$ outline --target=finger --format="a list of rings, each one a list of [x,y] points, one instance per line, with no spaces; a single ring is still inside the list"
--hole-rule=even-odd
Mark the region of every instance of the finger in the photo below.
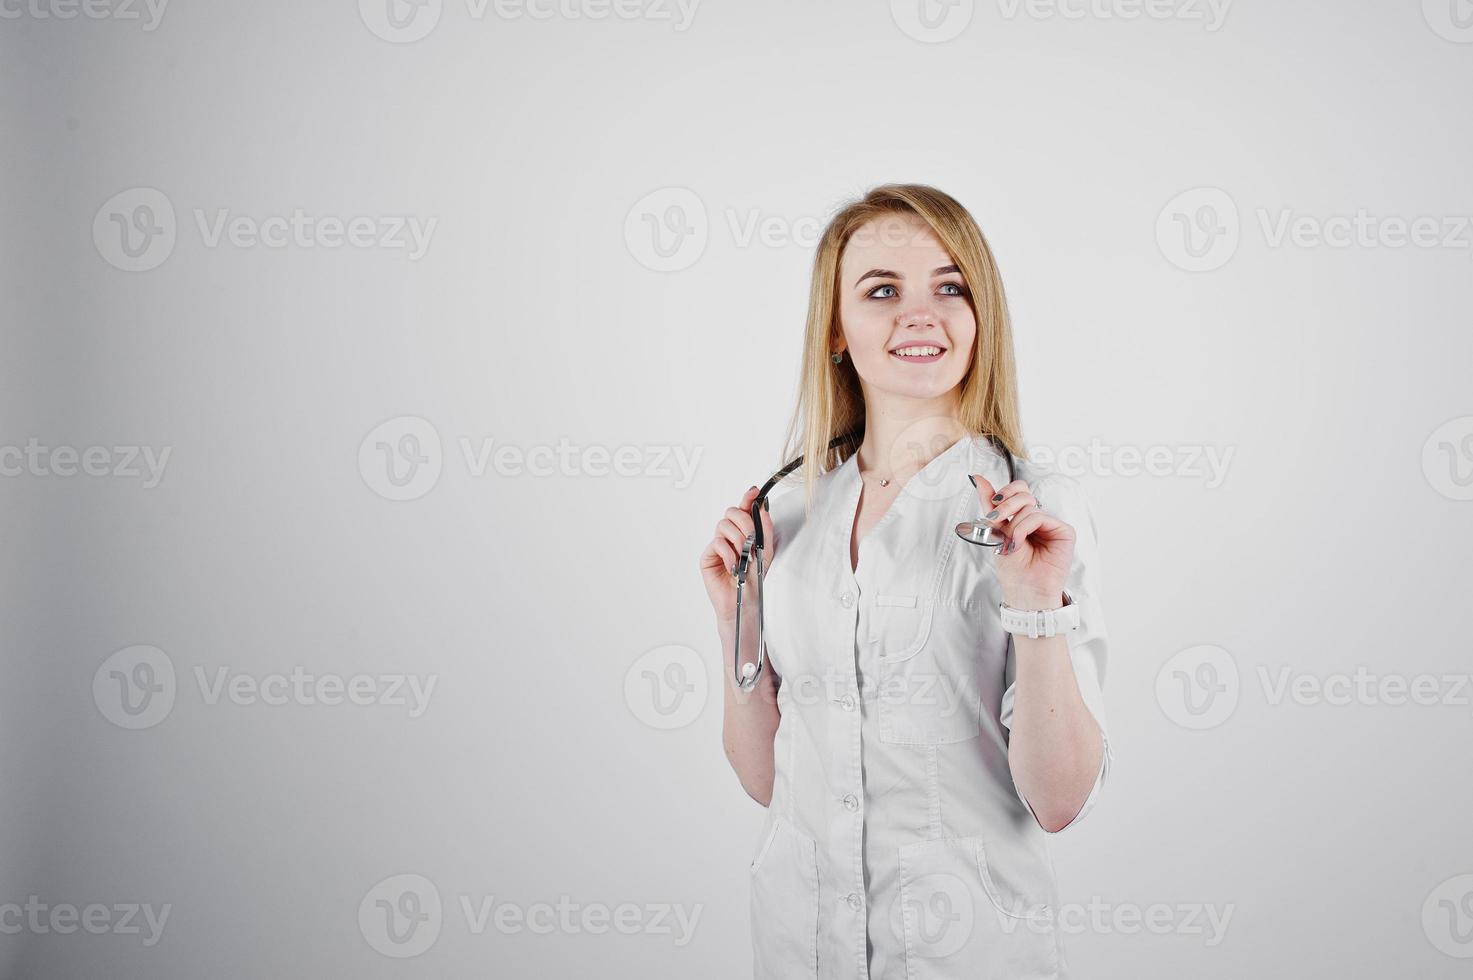
[[[1054,519],[1040,511],[1035,509],[1017,519],[1008,530],[1009,535],[1020,540],[1025,540],[1045,527],[1048,522]]]
[[[744,492],[736,505],[727,508],[725,513],[729,516],[732,511],[739,511],[744,514],[750,515],[751,505],[760,489],[754,485]]]
[[[970,474],[971,481],[976,489],[983,512],[991,510],[995,505],[992,498],[997,491],[986,477],[981,474]]]
[[[990,509],[1001,503],[1006,497],[1019,491],[1028,489],[1027,483],[1022,480],[1014,480],[996,489],[982,501]]]
[[[754,527],[749,508],[730,507],[726,510],[723,519],[733,523],[742,530],[744,536],[752,533]]]
[[[1023,515],[1031,512],[1029,508],[1038,509],[1038,503],[1031,493],[1024,491],[1005,498],[1001,503],[994,505],[994,509],[984,518],[995,526],[1007,526],[1008,522],[1015,522]]]
[[[1017,546],[1007,548],[1010,554],[1035,535],[1039,535],[1043,540],[1053,536],[1052,532],[1066,525],[1059,519],[1039,510],[1033,510],[1016,520],[1016,524],[1008,527],[1005,532],[1008,536],[1008,542],[1003,547],[1017,541]]]
[[[1029,487],[1026,481],[1019,479],[1004,485],[997,490],[997,494],[1001,495],[1004,499],[1016,493],[1028,491]]]
[[[712,540],[703,551],[700,557],[699,567],[704,570],[721,566],[729,573],[733,572],[736,564],[736,553],[725,539],[718,537]]]
[[[712,543],[712,551],[719,556],[724,566],[729,573],[735,574],[738,558],[738,554],[728,541],[721,539],[714,539]]]
[[[717,525],[717,536],[725,540],[733,547],[739,551],[749,536],[749,532],[743,530],[730,519],[724,519]],[[747,522],[750,523],[750,516]]]

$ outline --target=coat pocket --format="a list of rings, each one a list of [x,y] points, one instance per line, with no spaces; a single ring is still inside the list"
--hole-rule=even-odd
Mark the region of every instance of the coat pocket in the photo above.
[[[876,695],[880,740],[889,743],[931,745],[957,742],[975,738],[981,731],[980,689],[977,681],[981,653],[969,645],[975,633],[961,618],[970,613],[959,606],[926,599],[915,610],[905,609],[892,633],[906,641],[881,648],[879,659],[879,689]],[[883,595],[876,600],[876,618],[886,619]]]
[[[750,911],[753,946],[754,975],[758,980],[818,977],[817,938],[819,922],[819,887],[816,843],[798,832],[787,819],[774,813],[768,832],[751,864]]]
[[[891,923],[903,937],[908,980],[940,980],[957,977],[1006,977],[1010,980],[1050,980],[1060,975],[1059,941],[1052,907],[1008,891],[990,870],[982,837],[965,837],[922,841],[899,848],[900,890]]]

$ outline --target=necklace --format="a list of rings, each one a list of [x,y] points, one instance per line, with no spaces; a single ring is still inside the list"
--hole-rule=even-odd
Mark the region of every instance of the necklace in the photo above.
[[[881,488],[885,488],[889,486],[894,478],[893,475],[889,477],[880,476],[873,470],[865,471],[860,469],[859,474],[862,480],[877,482]],[[917,464],[924,468],[923,462],[917,459]],[[858,469],[858,459],[855,458],[856,469]],[[952,443],[953,447],[958,443]],[[949,452],[949,449],[942,452]]]

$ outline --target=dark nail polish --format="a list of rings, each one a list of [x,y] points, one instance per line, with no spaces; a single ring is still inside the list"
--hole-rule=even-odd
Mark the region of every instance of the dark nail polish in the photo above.
[[[1000,492],[997,493],[991,498],[994,503],[1000,502],[1003,500],[1003,496]]]
[[[994,520],[997,516],[998,512],[997,510],[993,510],[984,515],[984,520]]]
[[[976,486],[976,480],[971,474],[967,474],[968,479],[975,488]]]

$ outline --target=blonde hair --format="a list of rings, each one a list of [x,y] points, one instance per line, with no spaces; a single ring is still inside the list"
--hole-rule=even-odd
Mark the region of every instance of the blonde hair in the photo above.
[[[859,447],[857,439],[829,449],[829,442],[864,425],[865,409],[860,382],[850,357],[835,365],[830,358],[833,343],[842,335],[839,317],[840,260],[853,234],[868,221],[893,214],[919,216],[931,229],[960,270],[978,327],[970,365],[961,382],[958,420],[970,433],[996,436],[1011,453],[1025,456],[1017,403],[1017,383],[1010,322],[1003,285],[992,251],[976,222],[961,204],[940,190],[921,184],[884,184],[842,207],[827,225],[819,241],[813,265],[798,398],[785,441],[784,462],[801,453],[804,458],[805,509],[811,506],[817,476],[844,463]]]

